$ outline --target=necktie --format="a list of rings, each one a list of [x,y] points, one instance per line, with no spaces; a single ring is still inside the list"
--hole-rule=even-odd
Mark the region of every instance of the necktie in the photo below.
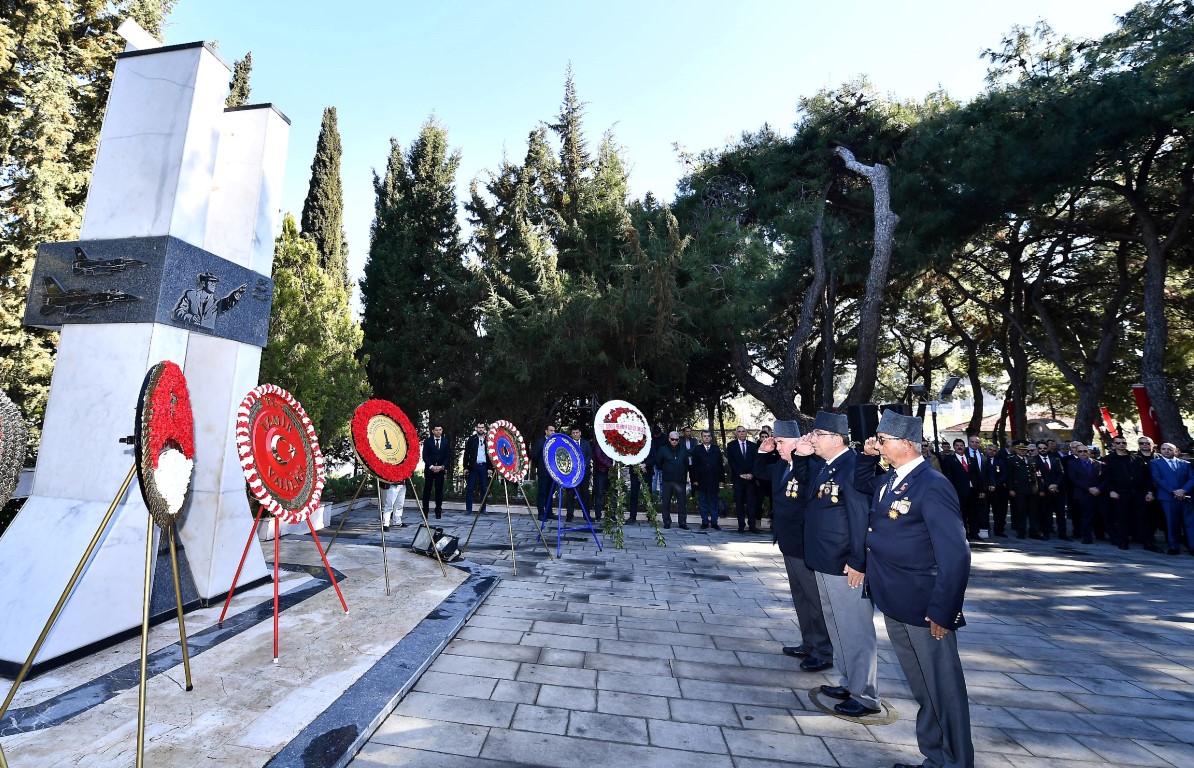
[[[746,454],[746,444],[744,441],[740,441],[740,450],[743,456],[744,458]]]
[[[1172,470],[1177,471],[1177,463],[1175,459],[1168,459],[1168,461]]]
[[[961,456],[960,459],[963,469],[968,472],[968,463],[965,456]]]
[[[880,500],[891,491],[896,479],[896,470],[893,469],[889,471],[889,478],[880,491],[879,498]]]
[[[437,438],[435,442],[435,446],[437,450],[440,448],[440,440]]]
[[[1044,458],[1044,462],[1046,469],[1046,470],[1050,470],[1051,468],[1049,460],[1047,456]]]

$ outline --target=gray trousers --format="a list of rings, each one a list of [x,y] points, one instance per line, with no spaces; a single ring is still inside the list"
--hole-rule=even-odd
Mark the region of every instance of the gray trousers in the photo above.
[[[685,482],[675,482],[663,481],[661,485],[662,489],[662,509],[664,522],[670,526],[671,520],[671,502],[674,496],[678,501],[677,521],[681,525],[687,526],[687,501],[685,491]]]
[[[826,625],[835,653],[834,664],[841,673],[839,685],[849,690],[853,698],[872,708],[880,708],[880,699],[877,689],[877,643],[873,620],[874,608],[870,599],[863,597],[863,588],[851,589],[845,575],[832,575],[816,572],[816,578]]]
[[[791,593],[798,620],[801,636],[800,649],[805,651],[811,656],[824,661],[833,661],[833,649],[826,625],[815,574],[801,559],[785,555],[784,559]]]
[[[966,685],[957,647],[956,633],[951,631],[941,640],[932,639],[930,628],[908,625],[885,616],[886,627],[901,667],[919,709],[916,720],[917,743],[925,759],[925,768],[974,768],[974,759]]]

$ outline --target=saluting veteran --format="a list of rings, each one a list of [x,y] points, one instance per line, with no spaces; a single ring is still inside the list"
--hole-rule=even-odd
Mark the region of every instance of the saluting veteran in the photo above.
[[[873,494],[867,538],[867,580],[874,603],[884,615],[887,631],[919,709],[916,722],[917,743],[929,768],[972,768],[974,761],[967,693],[954,630],[964,625],[962,606],[970,568],[970,552],[955,490],[948,479],[928,468],[919,449],[922,433],[922,420],[887,410],[879,423],[876,437],[868,439],[857,462],[857,490]],[[883,475],[873,474],[880,455],[892,468]],[[896,762],[896,768],[912,768]]]
[[[847,446],[848,424],[846,415],[822,411],[816,415],[810,435],[797,443],[795,450],[798,455],[817,454],[809,459],[800,481],[807,485],[801,492],[806,494],[804,541],[806,565],[815,572],[820,600],[834,655],[833,662],[841,674],[838,686],[822,685],[821,691],[824,695],[841,700],[833,709],[839,714],[854,717],[876,714],[882,710],[877,685],[877,654],[873,604],[862,588],[867,568],[865,545],[869,499],[855,488],[856,453]]]

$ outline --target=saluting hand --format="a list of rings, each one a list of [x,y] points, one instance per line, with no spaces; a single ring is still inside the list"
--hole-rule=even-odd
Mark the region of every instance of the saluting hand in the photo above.
[[[775,446],[775,439],[772,437],[768,437],[760,443],[758,450],[761,453],[768,453],[774,450]]]
[[[872,436],[865,441],[863,449],[865,454],[871,456],[879,455],[878,442],[877,438]]]

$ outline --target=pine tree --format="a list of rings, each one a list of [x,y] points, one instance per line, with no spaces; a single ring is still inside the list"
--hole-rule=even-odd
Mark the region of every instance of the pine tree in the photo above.
[[[303,405],[316,427],[321,444],[332,452],[348,435],[348,425],[353,411],[369,394],[363,366],[357,358],[362,336],[360,328],[352,318],[347,295],[340,283],[321,268],[319,252],[311,242],[300,235],[293,217],[288,214],[284,219],[282,233],[276,241],[273,274],[275,282],[268,344],[262,355],[259,380],[287,388]]]
[[[248,103],[251,90],[250,80],[252,67],[252,55],[250,50],[243,59],[234,62],[226,104],[229,108],[243,106]]]
[[[302,209],[301,226],[303,235],[313,241],[320,255],[320,265],[332,278],[340,282],[346,292],[351,293],[347,267],[347,247],[343,225],[343,197],[341,173],[342,146],[337,124],[337,112],[335,106],[325,108],[311,171],[309,190]]]
[[[464,264],[464,248],[457,219],[454,179],[460,159],[459,151],[449,153],[446,130],[431,117],[406,153],[394,138],[384,178],[374,177],[376,204],[369,253],[361,283],[364,342],[368,376],[376,396],[393,401],[416,418],[423,413],[452,425],[465,417],[460,413],[477,384],[476,276]]]
[[[125,43],[114,30],[129,16],[156,35],[174,0],[127,0],[103,3],[67,3],[56,0],[32,0],[0,15],[0,176],[5,181],[0,187],[0,385],[19,406],[33,426],[31,432],[36,442],[48,394],[56,335],[23,327],[22,320],[37,244],[76,239],[115,60]]]

